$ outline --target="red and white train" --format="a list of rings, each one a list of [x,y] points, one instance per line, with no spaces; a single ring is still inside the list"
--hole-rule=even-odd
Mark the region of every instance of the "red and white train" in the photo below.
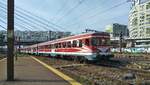
[[[68,58],[76,58],[80,60],[95,60],[104,59],[108,59],[112,57],[113,57],[110,50],[111,46],[110,45],[110,35],[108,33],[104,32],[97,32],[95,33],[87,33],[71,36],[54,40],[41,43],[32,45],[31,46],[27,46],[23,48],[22,48],[19,50],[23,53],[26,53],[38,55],[48,55],[56,57],[54,56],[59,56],[63,58],[67,57]]]

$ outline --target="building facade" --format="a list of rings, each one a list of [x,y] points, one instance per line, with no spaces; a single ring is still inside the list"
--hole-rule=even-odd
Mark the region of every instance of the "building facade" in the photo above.
[[[132,6],[130,11],[129,18],[129,22],[128,26],[129,30],[130,38],[134,39],[139,38],[149,38],[150,36],[150,0],[133,0]]]
[[[53,31],[15,31],[15,37],[17,41],[19,37],[20,39],[20,41],[23,42],[40,42],[52,40],[64,37],[66,37],[71,35],[71,32],[67,32]],[[0,34],[3,34],[5,37],[4,41],[7,41],[7,32],[5,31],[0,31]]]
[[[112,40],[115,39],[113,40],[118,40],[120,36],[120,34],[121,32],[124,38],[130,37],[129,36],[129,32],[127,26],[128,25],[117,24],[119,23],[112,23],[114,24],[107,25],[105,30],[107,31],[105,32],[109,32]]]

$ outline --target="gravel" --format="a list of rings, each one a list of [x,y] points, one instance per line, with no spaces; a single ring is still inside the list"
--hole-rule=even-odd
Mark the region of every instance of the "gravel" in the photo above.
[[[140,69],[133,70],[134,68],[131,69],[129,65],[133,65],[133,63],[126,63],[126,65],[122,65],[121,64],[120,62],[118,65],[118,63],[114,62],[110,63],[110,62],[107,64],[111,64],[110,66],[98,64],[90,64],[78,66],[73,66],[65,68],[58,68],[58,66],[60,67],[62,66],[75,64],[79,64],[79,62],[77,62],[61,59],[57,59],[45,57],[37,57],[37,58],[54,67],[60,70],[66,74],[72,77],[83,84],[84,85],[127,85],[135,83],[142,83],[142,81],[149,80],[150,80],[150,72],[144,71]],[[123,79],[124,75],[131,73],[129,72],[134,73],[135,78],[126,80]],[[121,66],[121,68],[120,69],[119,64],[120,64]],[[113,67],[112,63],[113,64],[115,65]],[[116,67],[117,65],[118,67]]]

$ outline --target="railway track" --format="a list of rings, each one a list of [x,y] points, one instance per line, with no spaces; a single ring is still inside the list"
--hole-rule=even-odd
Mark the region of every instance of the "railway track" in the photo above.
[[[108,62],[105,61],[94,64],[92,65],[96,65],[103,66],[116,68],[124,70],[131,70],[135,72],[141,72],[146,73],[150,73],[150,71],[142,70],[131,68],[124,67],[125,65],[131,63],[129,62],[124,62],[113,60],[111,61],[106,61]]]
[[[79,81],[83,79],[86,80],[83,83],[87,80],[93,83],[93,82],[97,84],[87,84],[87,83],[84,85],[102,85],[98,83],[104,82],[104,83],[109,85],[110,84],[113,83],[115,85],[128,85],[132,83],[128,81],[122,80],[123,75],[127,74],[128,73],[132,73],[136,75],[136,79],[132,79],[135,81],[142,80],[150,80],[150,72],[148,71],[138,69],[128,68],[127,69],[126,65],[130,64],[130,61],[124,61],[126,62],[116,60],[104,61],[99,62],[95,63],[90,63],[80,64],[77,62],[70,61],[66,60],[60,59],[53,61],[53,59],[51,59],[44,57],[44,58],[40,60],[42,60],[47,63],[60,70],[69,75],[74,77],[75,75],[75,79],[79,80]],[[40,56],[39,58],[41,58]],[[109,84],[107,83],[109,82]]]
[[[108,84],[109,85],[111,85],[113,83],[109,81],[114,81],[122,85],[126,85],[130,84],[127,82],[121,81],[123,80],[113,78],[108,76],[104,76],[103,74],[98,74],[86,73],[86,75],[79,74],[82,72],[78,71],[78,73],[77,73],[72,70],[64,69],[59,69],[62,71],[66,73],[71,76],[72,76],[79,81],[82,81],[78,79],[82,79],[87,82],[89,81],[90,83],[81,82],[85,84],[82,85],[101,85],[102,83],[102,85],[106,84],[106,83],[107,82],[103,83],[105,82],[103,80],[107,79],[108,81],[107,85]],[[91,75],[93,76],[90,76]]]
[[[93,68],[93,67],[97,68],[101,68],[102,67],[107,68],[107,71],[110,72],[111,72],[111,67],[112,69],[115,68],[116,74],[111,73],[115,76],[119,75],[117,73],[118,70],[118,73],[121,72],[119,73],[123,75],[127,73],[131,73],[135,75],[136,75],[136,79],[135,80],[139,79],[150,80],[150,71],[141,70],[137,69],[135,69],[124,67],[125,65],[126,64],[119,61],[110,61],[106,63],[106,61],[102,61],[104,62],[89,64],[85,66],[88,66],[88,68]],[[118,82],[126,84],[130,84],[133,82],[125,82],[125,81],[121,79],[121,76],[119,77],[114,78],[113,76],[108,76],[110,75],[106,76],[100,73],[96,72],[94,74],[94,70],[93,72],[94,77],[92,76],[89,77],[97,78],[97,80],[99,76],[103,76],[103,78],[105,78],[109,80]],[[68,73],[70,71],[74,71],[72,69],[68,71],[67,69]],[[89,72],[89,73],[93,73],[92,72]],[[65,69],[64,69],[65,71],[67,70]],[[84,71],[83,70],[81,71],[80,72]],[[84,70],[85,71],[86,71],[88,70]],[[83,74],[78,74],[81,75]],[[88,73],[87,71],[87,75]]]

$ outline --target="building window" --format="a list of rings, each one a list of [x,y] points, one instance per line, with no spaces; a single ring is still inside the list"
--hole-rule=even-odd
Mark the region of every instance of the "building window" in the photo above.
[[[146,9],[149,9],[150,7],[150,2],[146,5]]]
[[[138,19],[136,18],[135,17],[132,21],[132,25],[134,26],[138,25]]]
[[[140,19],[143,20],[144,20],[145,16],[140,16]]]
[[[146,30],[146,34],[150,34],[150,28],[147,28]]]
[[[147,14],[146,17],[150,17],[150,14]]]

